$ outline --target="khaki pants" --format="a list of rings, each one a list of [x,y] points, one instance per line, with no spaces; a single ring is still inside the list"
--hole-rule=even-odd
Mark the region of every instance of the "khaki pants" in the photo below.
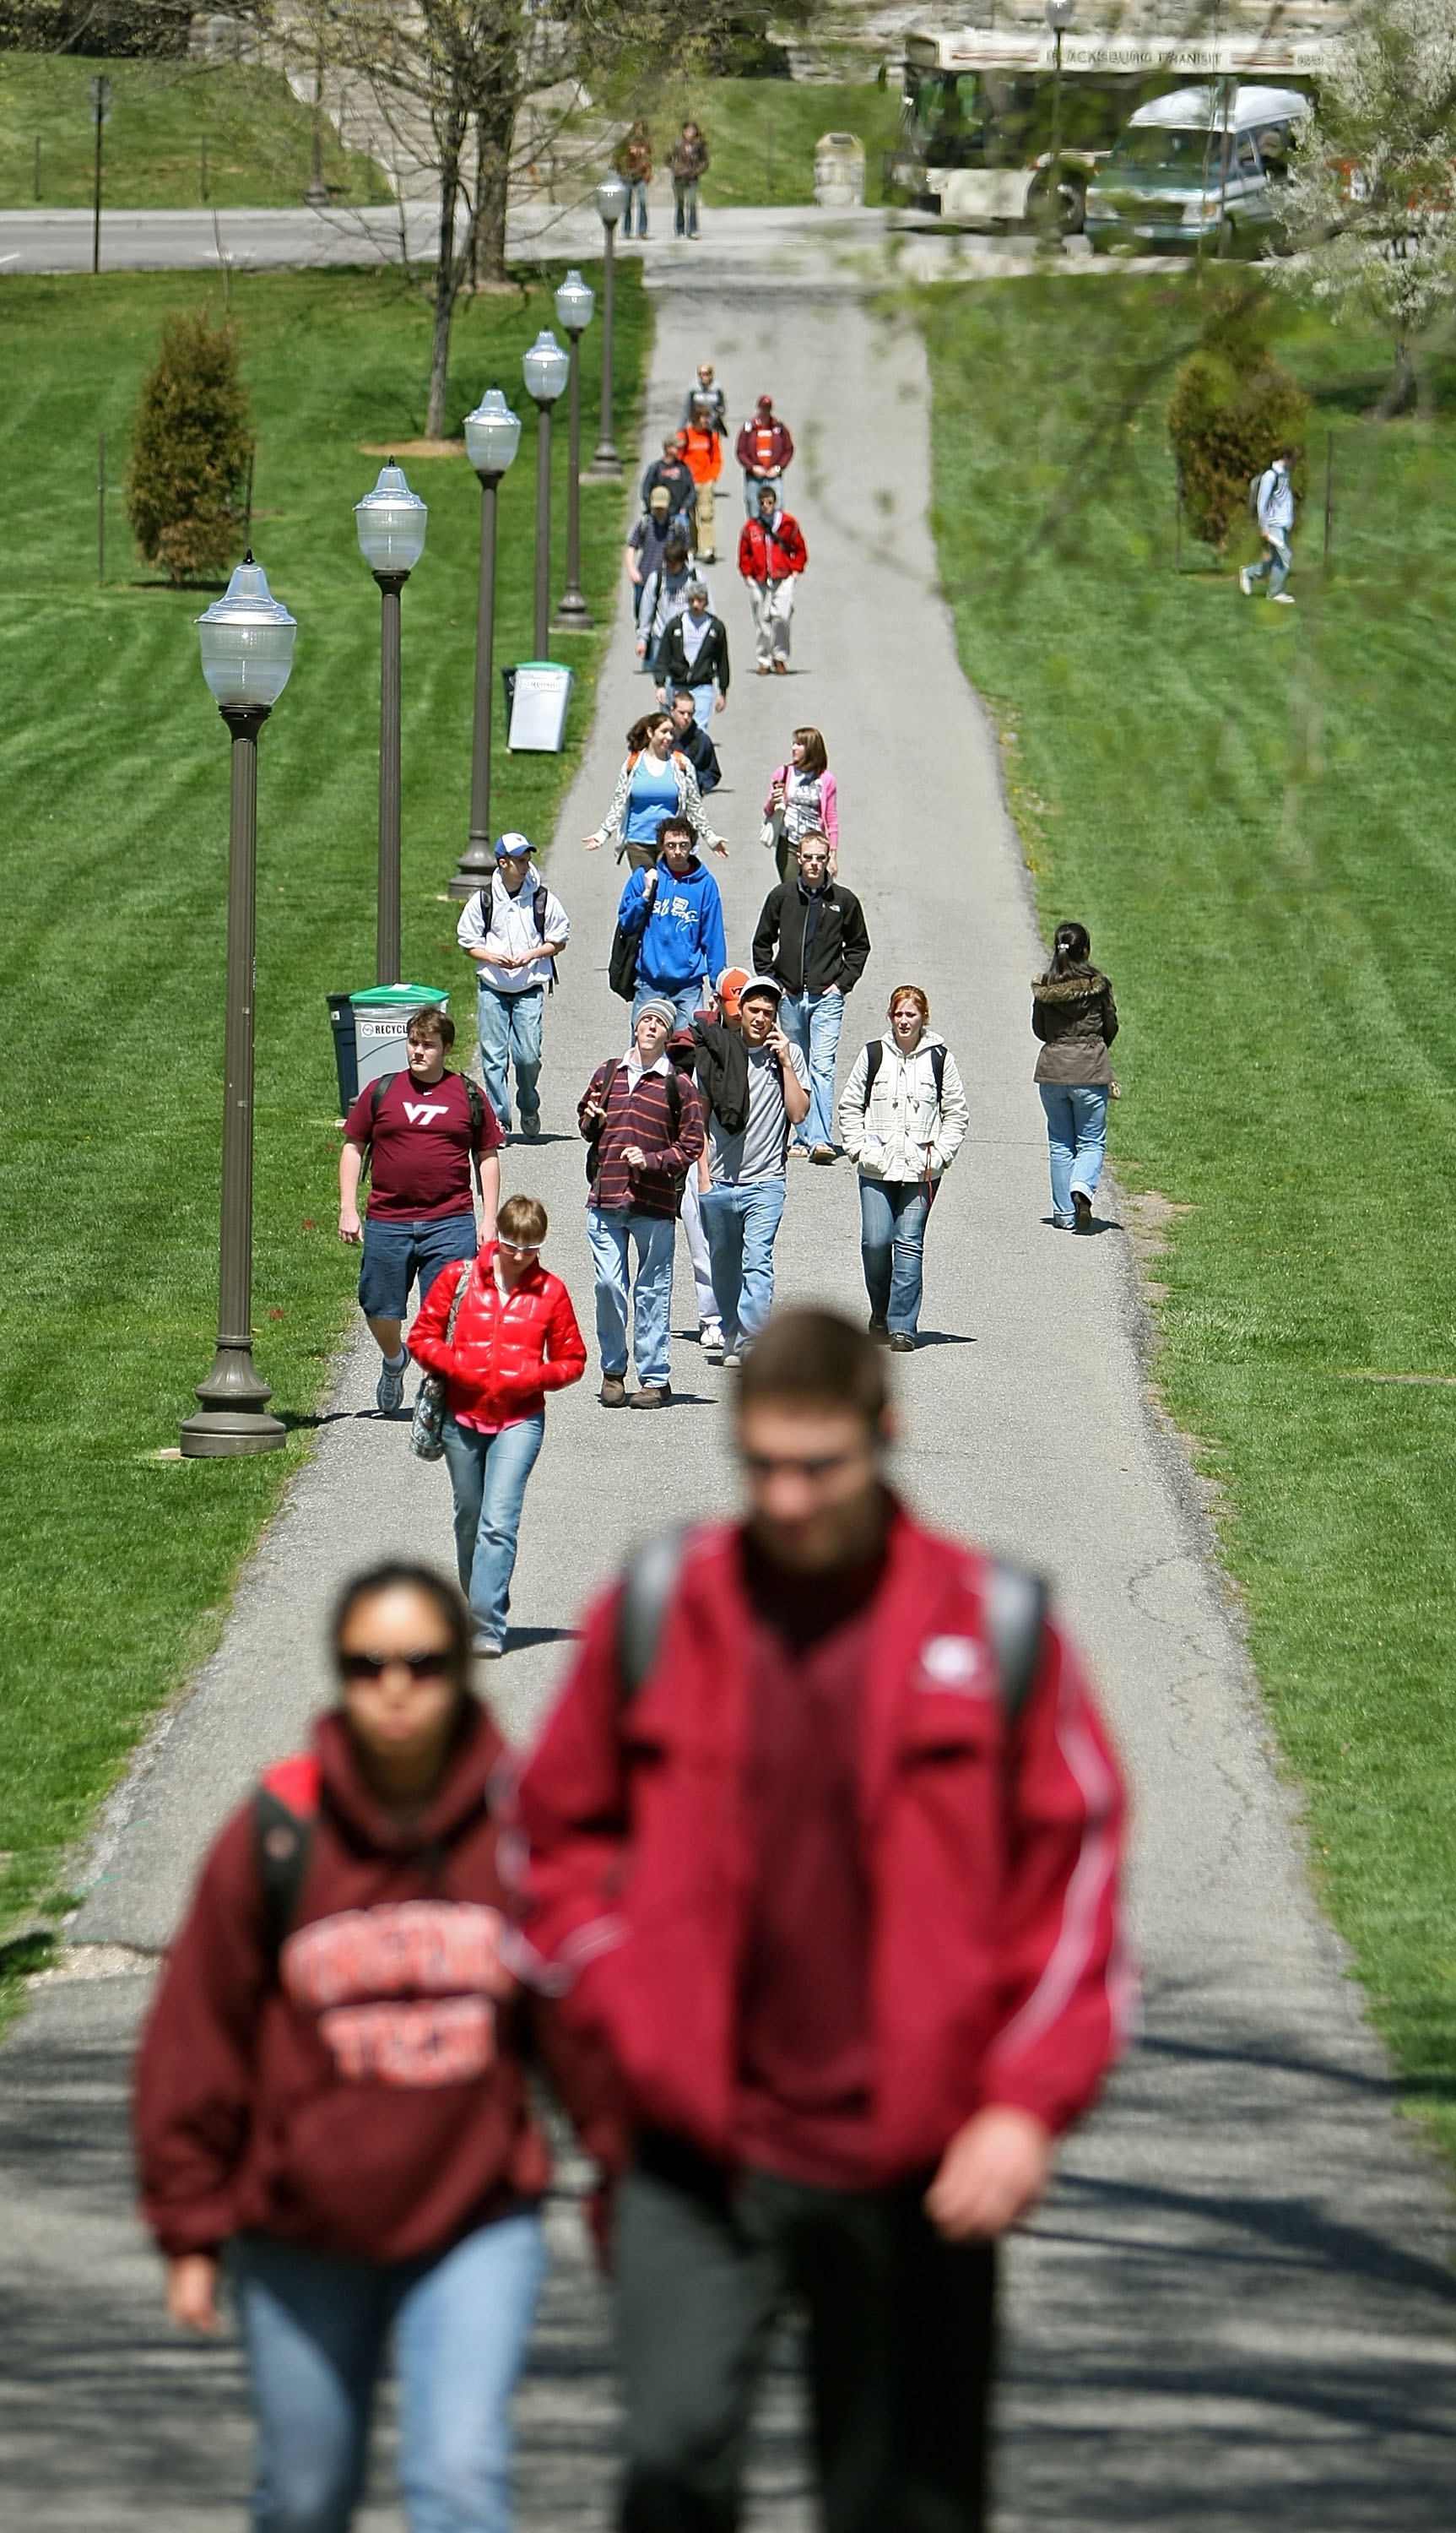
[[[787,576],[768,583],[746,582],[754,619],[756,658],[759,668],[772,667],[777,656],[786,662],[789,656],[790,622],[795,598],[796,578]]]
[[[715,486],[712,481],[705,481],[697,486],[695,507],[695,552],[705,561],[716,561]]]

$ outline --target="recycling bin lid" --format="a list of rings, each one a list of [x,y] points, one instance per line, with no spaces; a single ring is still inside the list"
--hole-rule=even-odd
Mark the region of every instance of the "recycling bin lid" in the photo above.
[[[387,985],[377,985],[351,992],[345,997],[351,1005],[389,1008],[404,1008],[417,1007],[423,1003],[446,1004],[448,991],[418,983]]]

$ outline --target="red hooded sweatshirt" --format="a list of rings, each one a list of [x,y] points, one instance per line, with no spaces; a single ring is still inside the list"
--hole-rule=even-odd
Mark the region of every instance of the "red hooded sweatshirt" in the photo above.
[[[257,1857],[254,1803],[236,1812],[213,1846],[171,1954],[141,2043],[134,2109],[145,2215],[166,2255],[207,2250],[250,2228],[334,2255],[393,2263],[432,2253],[543,2193],[550,2175],[547,2151],[526,2105],[513,1980],[500,1961],[502,1896],[489,1788],[504,1746],[486,1710],[471,1698],[442,1785],[428,1809],[406,1827],[382,1810],[365,1786],[343,1717],[325,1713],[313,1734],[321,1782],[307,1872],[292,1929],[274,1961]],[[293,1761],[273,1776],[308,1777],[307,1762]]]
[[[986,1567],[974,1553],[894,1509],[883,1571],[867,1611],[857,1748],[856,1851],[865,1885],[866,2109],[856,2140],[860,2186],[885,2185],[934,2166],[955,2132],[984,2104],[1018,2105],[1058,2131],[1086,2107],[1121,2044],[1133,1991],[1119,1944],[1118,1872],[1123,1796],[1101,1724],[1067,1640],[1049,1627],[1040,1667],[1015,1729],[1007,1730],[981,1600]],[[693,1532],[651,1672],[626,1700],[615,1662],[616,1594],[595,1607],[572,1675],[516,1790],[522,1841],[512,1841],[510,1872],[535,1978],[561,1993],[563,2014],[610,2048],[637,2122],[686,2139],[724,2165],[759,2159],[742,2093],[743,1972],[757,1878],[776,1864],[754,1849],[750,1744],[755,1613],[744,1583],[742,1532],[720,1526]],[[809,1953],[824,1931],[807,1925]]]

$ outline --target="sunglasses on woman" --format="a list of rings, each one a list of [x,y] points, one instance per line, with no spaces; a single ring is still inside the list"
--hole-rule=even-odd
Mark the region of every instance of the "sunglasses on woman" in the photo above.
[[[338,1669],[343,1679],[356,1681],[377,1680],[395,1664],[406,1669],[414,1679],[422,1680],[446,1677],[452,1667],[449,1648],[426,1648],[401,1654],[380,1654],[347,1651],[338,1654]]]

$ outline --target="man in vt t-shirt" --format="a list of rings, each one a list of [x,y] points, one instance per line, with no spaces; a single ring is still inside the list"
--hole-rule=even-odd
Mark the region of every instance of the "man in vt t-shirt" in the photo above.
[[[444,1067],[455,1030],[447,1014],[431,1006],[411,1015],[406,1039],[407,1066],[377,1098],[378,1083],[362,1091],[348,1114],[339,1168],[339,1239],[364,1245],[358,1297],[383,1357],[376,1394],[380,1411],[391,1414],[401,1408],[407,1357],[401,1333],[411,1286],[417,1277],[421,1302],[445,1264],[476,1256],[478,1245],[471,1174],[481,1189],[484,1240],[494,1238],[499,1192],[498,1151],[505,1139],[489,1101],[477,1087]],[[357,1197],[367,1156],[373,1165],[367,1220],[361,1225]]]
[[[740,1366],[744,1350],[768,1319],[774,1292],[773,1248],[785,1203],[787,1131],[807,1116],[809,1104],[808,1072],[800,1051],[787,1040],[779,1025],[780,986],[774,978],[751,977],[740,994],[740,1034],[748,1058],[748,1116],[741,1133],[728,1134],[716,1114],[711,1117],[705,1175],[700,1165],[701,1211],[712,1262],[714,1290],[723,1330],[721,1360],[729,1370]],[[719,1349],[709,1342],[703,1350],[712,1361]]]

